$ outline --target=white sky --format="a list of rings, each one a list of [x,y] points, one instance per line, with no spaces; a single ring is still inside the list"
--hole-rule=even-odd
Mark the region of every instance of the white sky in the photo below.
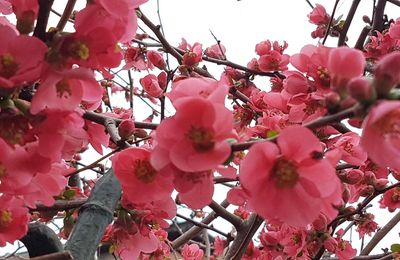
[[[226,48],[228,59],[239,64],[246,65],[251,58],[256,57],[254,50],[257,43],[264,40],[276,40],[280,42],[287,41],[289,45],[287,53],[291,55],[299,52],[302,46],[306,44],[317,44],[318,40],[312,39],[310,34],[316,27],[309,23],[307,16],[311,9],[305,0],[214,0],[159,0],[161,16],[166,37],[172,45],[177,45],[183,36],[191,44],[197,41],[203,44],[203,48],[213,45],[215,41],[209,30],[213,32]],[[361,19],[362,15],[371,16],[373,0],[363,0],[360,5],[348,34],[350,46],[354,45],[360,31],[364,24]],[[392,231],[376,248],[374,252],[380,254],[380,247],[386,247],[395,242],[399,243],[399,224]],[[157,0],[150,0],[140,8],[157,25],[158,19],[156,11],[157,5]],[[339,3],[335,18],[342,14],[346,16],[352,0],[343,0]],[[385,210],[380,210],[376,215],[376,220],[380,226],[384,225],[393,214],[387,214]],[[388,3],[386,9],[391,19],[400,17],[400,9]],[[323,5],[329,14],[332,10],[335,0],[321,0],[316,2]],[[63,3],[67,1],[55,1],[55,9],[60,12],[63,10]],[[229,231],[226,224],[222,221],[217,221],[214,226]],[[268,86],[268,78],[263,78],[256,83],[265,85],[257,85],[261,88]],[[56,16],[52,14],[49,26],[55,26],[58,20]],[[84,163],[91,163],[95,155],[84,156]],[[336,46],[337,38],[327,41],[327,46]],[[211,69],[218,78],[222,67]],[[77,10],[85,5],[86,1],[80,0],[77,5]],[[0,249],[0,256],[9,251],[10,247]],[[354,231],[353,241],[358,241],[358,235]],[[72,32],[72,26],[67,27]],[[370,239],[366,237],[366,242]],[[213,66],[208,65],[209,69]],[[359,246],[355,247],[359,250]]]

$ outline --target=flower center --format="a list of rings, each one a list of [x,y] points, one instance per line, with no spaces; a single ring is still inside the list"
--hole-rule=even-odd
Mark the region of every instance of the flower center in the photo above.
[[[76,41],[72,43],[70,47],[70,53],[72,57],[83,60],[87,60],[89,57],[89,50],[88,46],[84,43],[79,41]]]
[[[134,173],[137,178],[141,181],[147,184],[153,182],[156,177],[157,173],[157,172],[152,166],[148,160],[139,160],[139,159],[134,162]]]
[[[64,97],[67,98],[72,95],[70,87],[67,80],[60,80],[56,85],[56,87],[57,97],[62,98]]]
[[[391,198],[392,202],[395,203],[400,202],[400,189],[398,186],[396,189],[395,187],[393,194]]]
[[[127,62],[131,62],[137,60],[139,54],[139,50],[135,48],[129,48],[125,50],[124,55],[124,60]]]
[[[292,188],[295,186],[299,179],[299,175],[296,167],[292,161],[287,160],[283,158],[279,158],[275,164],[273,169],[275,181],[277,187],[283,189],[288,188]]]
[[[387,113],[381,118],[374,123],[373,126],[375,128],[383,135],[388,135],[397,136],[395,137],[400,136],[400,109],[396,109]]]
[[[320,66],[318,66],[317,70],[317,74],[319,78],[320,81],[327,85],[328,85],[330,81],[330,77],[328,69],[324,67]]]
[[[208,129],[202,127],[192,126],[188,132],[186,133],[186,137],[191,141],[193,146],[196,151],[203,152],[211,150],[214,146],[215,144],[214,139],[214,135],[212,131]]]
[[[15,75],[18,70],[18,65],[15,61],[13,56],[11,54],[7,53],[0,57],[0,76],[5,78],[9,78]]]
[[[8,226],[12,220],[12,213],[8,210],[2,210],[4,211],[0,211],[0,228],[4,228]]]

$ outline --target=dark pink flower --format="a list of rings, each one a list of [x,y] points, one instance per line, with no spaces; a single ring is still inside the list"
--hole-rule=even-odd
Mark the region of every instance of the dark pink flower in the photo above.
[[[203,259],[204,252],[199,247],[197,244],[190,244],[192,245],[185,244],[182,251],[182,255],[184,260],[199,260]]]
[[[214,44],[216,45],[212,45],[212,46],[205,49],[204,54],[209,57],[217,59],[226,59],[225,55],[226,49],[224,45],[220,44]]]
[[[314,8],[310,14],[308,14],[308,17],[311,23],[318,25],[326,24],[329,22],[330,18],[329,14],[327,13],[325,7],[319,4],[316,4]]]
[[[120,181],[121,185],[123,188],[123,195],[130,203],[145,203],[163,199],[171,195],[173,189],[171,176],[166,174],[162,174],[155,169],[150,163],[150,151],[143,148],[129,148],[118,153],[112,157],[113,166],[115,174]]]
[[[14,30],[7,26],[0,25],[0,34],[4,40],[0,41],[0,88],[11,88],[18,87],[36,80],[39,78],[47,49],[46,45],[36,37],[31,37],[23,35],[18,36]]]
[[[14,197],[9,196],[2,194],[0,197],[0,247],[6,246],[6,242],[12,243],[25,235],[28,229],[28,225],[29,219],[28,209],[22,204],[24,204],[23,200],[18,199]]]
[[[140,79],[140,83],[147,94],[148,94],[152,97],[157,98],[161,97],[163,93],[163,91],[160,87],[158,80],[158,78],[153,74],[149,74],[143,78]]]
[[[218,103],[212,103],[210,100],[199,97],[188,97],[186,98],[181,98],[174,103],[177,112],[174,116],[166,119],[158,126],[155,137],[157,144],[152,154],[151,161],[156,169],[161,169],[171,163],[179,169],[186,172],[193,172],[204,171],[213,169],[224,162],[230,156],[230,144],[225,140],[232,137],[233,121],[231,112],[222,105]]]
[[[398,160],[400,153],[399,133],[400,121],[400,101],[384,101],[379,103],[371,109],[363,124],[363,132],[361,138],[361,144],[367,153],[369,158],[381,167],[388,167],[396,169],[400,168],[400,160]]]
[[[325,159],[314,158],[314,155],[322,152],[322,147],[318,139],[306,127],[294,126],[283,129],[277,140],[277,145],[270,142],[265,142],[253,145],[240,166],[240,180],[243,188],[248,195],[248,205],[263,217],[271,220],[277,219],[293,226],[305,226],[315,220],[322,211],[332,219],[337,213],[332,206],[340,201],[341,191],[341,184],[335,173],[333,166]]]
[[[164,70],[166,67],[166,63],[163,57],[159,52],[151,50],[148,50],[146,54],[149,61],[156,67],[162,70]]]

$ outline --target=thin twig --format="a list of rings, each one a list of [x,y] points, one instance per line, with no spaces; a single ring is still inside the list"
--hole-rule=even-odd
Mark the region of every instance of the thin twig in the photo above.
[[[211,230],[225,237],[230,237],[230,235],[223,232],[211,226],[208,226],[208,225],[201,222],[198,222],[181,214],[177,213],[176,216],[185,220],[191,223],[195,226]]]
[[[331,28],[334,18],[335,13],[337,8],[337,6],[340,0],[336,0],[333,8],[329,22],[326,30],[325,35],[322,42],[322,45],[324,45],[330,33]]]
[[[58,31],[62,31],[64,28],[66,24],[69,20],[73,11],[75,5],[77,0],[68,0],[68,1],[65,8],[64,9],[63,14],[62,14],[60,19],[56,27]]]
[[[239,228],[243,223],[242,219],[233,214],[228,211],[223,207],[221,205],[214,201],[212,201],[208,206],[221,217],[230,223],[236,228]]]
[[[357,9],[359,4],[361,0],[353,0],[352,4],[343,26],[340,32],[338,43],[338,46],[342,46],[345,44],[347,33],[351,24]]]

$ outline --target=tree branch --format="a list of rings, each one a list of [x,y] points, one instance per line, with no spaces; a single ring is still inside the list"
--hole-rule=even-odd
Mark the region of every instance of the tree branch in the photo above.
[[[361,252],[360,255],[368,255],[375,247],[389,232],[389,231],[393,229],[393,227],[397,225],[400,221],[400,210],[387,224],[378,231],[375,234],[366,246]]]
[[[34,36],[38,38],[44,42],[46,42],[46,29],[52,5],[54,0],[39,0],[39,11],[36,26],[34,30],[33,36]]]
[[[214,201],[212,201],[211,204],[208,205],[214,212],[224,219],[230,223],[237,229],[243,224],[243,223],[242,219],[233,214],[228,211],[223,207],[219,204]]]
[[[339,38],[338,41],[338,46],[342,46],[345,45],[345,44],[347,33],[354,17],[356,11],[361,0],[353,0],[353,1],[348,14],[346,18],[345,22],[340,32]]]
[[[67,4],[66,5],[58,23],[56,27],[58,31],[62,31],[69,20],[73,11],[75,5],[77,0],[68,0]]]

